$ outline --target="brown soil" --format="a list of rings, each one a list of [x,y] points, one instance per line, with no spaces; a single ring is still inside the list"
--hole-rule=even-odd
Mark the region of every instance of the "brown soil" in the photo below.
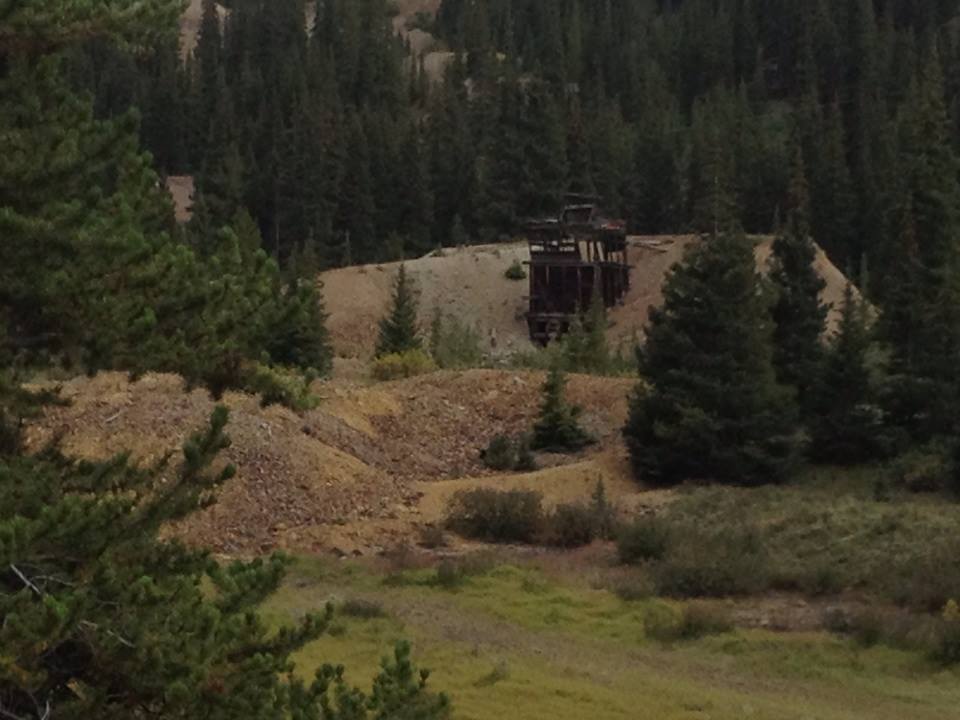
[[[216,505],[184,521],[175,531],[193,542],[227,553],[263,552],[278,546],[310,551],[322,549],[315,530],[325,525],[396,515],[416,500],[413,491],[395,478],[362,460],[362,456],[376,458],[376,448],[370,439],[329,414],[317,413],[301,417],[281,407],[262,409],[254,397],[228,393],[223,402],[232,411],[228,431],[233,443],[224,456],[237,467],[237,475],[221,489]],[[51,409],[38,427],[30,428],[29,441],[36,447],[60,434],[67,454],[100,459],[129,449],[137,460],[150,463],[178,449],[188,435],[203,426],[215,403],[203,391],[186,392],[175,376],[149,375],[132,384],[120,373],[73,380],[63,385],[62,396],[72,402],[68,407]]]
[[[169,176],[166,181],[167,188],[173,200],[175,213],[175,218],[178,223],[188,223],[192,217],[192,209],[195,184],[193,176]]]
[[[437,309],[474,323],[483,334],[491,352],[501,353],[530,348],[524,316],[529,291],[528,282],[508,280],[503,274],[516,259],[523,263],[530,258],[525,242],[453,249],[405,262],[406,268],[421,292],[421,323],[426,326]],[[338,354],[350,357],[369,357],[374,350],[377,324],[388,308],[391,290],[400,262],[340,269],[322,273],[331,334]],[[623,303],[610,312],[610,338],[615,343],[630,342],[642,336],[650,308],[662,302],[662,283],[669,269],[682,258],[685,248],[697,239],[690,236],[631,237],[628,258],[633,268],[631,275],[632,286]],[[828,284],[823,299],[835,307],[830,321],[835,321],[847,282],[843,275],[821,251],[816,262],[817,269]],[[765,269],[771,252],[771,241],[759,243],[757,250],[758,265]]]
[[[281,407],[261,408],[255,397],[231,392],[222,401],[232,411],[227,431],[233,442],[224,459],[237,467],[237,475],[222,488],[216,504],[173,529],[188,541],[230,554],[258,553],[274,549],[369,554],[398,543],[416,542],[420,526],[442,520],[447,499],[457,490],[476,485],[536,488],[544,493],[547,504],[587,497],[601,477],[612,496],[626,500],[638,494],[629,478],[618,433],[624,417],[631,380],[571,376],[568,397],[584,407],[584,422],[600,442],[576,458],[542,457],[545,469],[529,475],[495,476],[480,465],[480,452],[496,432],[518,433],[528,430],[536,411],[542,374],[478,370],[463,372],[442,372],[394,383],[372,385],[342,378],[314,385],[321,406],[301,416]],[[133,383],[117,372],[65,382],[61,391],[69,406],[51,408],[43,419],[29,429],[28,442],[35,448],[59,436],[66,454],[101,459],[128,449],[137,461],[148,463],[177,452],[188,435],[204,426],[215,404],[203,390],[187,391],[178,377],[151,374]],[[346,370],[348,379],[356,368],[338,362],[337,371]]]

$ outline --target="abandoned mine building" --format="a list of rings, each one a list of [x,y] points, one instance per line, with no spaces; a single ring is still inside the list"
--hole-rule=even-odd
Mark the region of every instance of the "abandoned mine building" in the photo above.
[[[596,291],[608,310],[622,301],[630,286],[630,267],[627,260],[626,221],[608,219],[602,215],[597,196],[571,194],[566,196],[565,204],[558,217],[527,221],[523,229],[529,244],[529,309],[527,315],[530,337],[533,342],[544,345],[566,333],[576,315],[586,312]]]

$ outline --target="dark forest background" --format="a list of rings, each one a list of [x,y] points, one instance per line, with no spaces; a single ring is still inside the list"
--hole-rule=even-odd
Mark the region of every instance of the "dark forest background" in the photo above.
[[[802,148],[810,186],[813,235],[840,267],[880,278],[896,264],[893,210],[908,189],[908,127],[920,93],[936,92],[949,118],[948,146],[960,144],[960,26],[957,0],[602,0],[444,0],[436,19],[419,18],[454,54],[442,80],[430,83],[422,62],[395,33],[387,0],[324,0],[308,28],[303,0],[231,0],[227,20],[219,23],[213,3],[207,3],[196,50],[182,63],[175,37],[147,52],[129,53],[105,41],[92,42],[70,57],[75,84],[93,92],[97,114],[111,116],[139,107],[142,140],[162,174],[197,176],[196,237],[204,237],[246,207],[259,225],[265,248],[285,266],[318,268],[415,256],[441,245],[491,241],[514,232],[519,218],[555,212],[565,190],[594,191],[638,233],[680,233],[710,228],[709,188],[718,183],[733,189],[739,218],[748,233],[773,233],[784,213],[794,147]]]

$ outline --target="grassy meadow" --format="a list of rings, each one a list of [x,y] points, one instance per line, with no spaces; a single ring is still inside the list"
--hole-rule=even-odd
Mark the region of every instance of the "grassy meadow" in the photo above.
[[[397,639],[412,640],[417,663],[431,670],[431,687],[448,692],[455,700],[455,717],[464,720],[580,720],[584,718],[669,720],[818,719],[924,720],[956,718],[960,700],[960,671],[941,669],[920,652],[877,645],[867,648],[847,638],[820,632],[779,633],[760,629],[732,629],[689,640],[650,637],[663,618],[681,615],[685,604],[653,598],[625,601],[611,591],[528,564],[500,564],[492,559],[479,561],[452,581],[434,567],[386,571],[357,563],[299,558],[280,592],[265,607],[268,617],[279,624],[331,601],[340,608],[330,632],[297,655],[298,671],[307,675],[324,662],[344,663],[354,682],[369,677]]]

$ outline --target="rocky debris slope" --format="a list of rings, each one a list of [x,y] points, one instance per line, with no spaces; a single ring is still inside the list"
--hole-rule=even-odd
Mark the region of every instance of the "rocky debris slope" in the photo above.
[[[477,370],[461,372],[441,372],[395,383],[366,385],[350,381],[319,382],[314,388],[322,402],[317,409],[301,415],[280,407],[261,408],[256,397],[230,392],[223,399],[231,414],[227,431],[233,443],[223,458],[237,467],[237,475],[221,489],[216,504],[170,530],[186,540],[228,554],[252,554],[283,548],[301,551],[330,550],[352,527],[375,528],[410,534],[419,514],[420,482],[489,474],[480,462],[480,452],[497,433],[518,434],[528,430],[537,412],[542,374]],[[187,436],[204,426],[216,404],[203,390],[185,390],[180,377],[150,373],[135,382],[118,373],[105,373],[92,378],[77,378],[64,383],[60,394],[70,404],[49,408],[44,417],[28,429],[28,443],[36,449],[58,437],[66,454],[87,458],[103,458],[128,450],[137,462],[151,463],[178,451]],[[584,407],[584,423],[601,441],[587,456],[616,445],[632,381],[572,376],[567,397]]]
[[[371,441],[335,418],[316,413],[303,417],[281,407],[261,408],[255,397],[228,393],[223,402],[231,411],[228,433],[232,441],[224,459],[237,467],[237,475],[221,489],[216,505],[182,522],[174,531],[190,541],[227,553],[257,553],[280,547],[311,548],[317,526],[393,515],[416,500],[415,493],[393,476],[360,460],[359,456],[376,457],[376,450]],[[32,427],[27,438],[35,448],[59,435],[66,454],[99,459],[128,450],[138,462],[149,463],[177,450],[191,433],[204,426],[215,404],[203,390],[185,391],[179,378],[167,375],[149,375],[133,383],[121,374],[106,373],[92,379],[80,378],[66,383],[61,391],[69,406],[51,408],[38,426]]]
[[[420,291],[420,323],[426,328],[437,311],[454,316],[475,326],[482,334],[487,350],[495,355],[530,348],[525,315],[528,303],[529,285],[527,281],[511,281],[504,276],[513,261],[525,262],[530,260],[526,242],[448,249],[405,262],[406,270]],[[331,337],[338,355],[368,359],[373,353],[377,336],[377,325],[388,309],[392,287],[400,262],[336,269],[321,274]],[[628,246],[628,260],[631,265],[631,288],[620,305],[611,310],[609,338],[614,345],[629,345],[642,337],[650,308],[662,304],[662,284],[671,267],[682,259],[686,246],[699,240],[691,236],[631,237]],[[847,281],[821,250],[816,258],[816,268],[827,283],[822,299],[835,307],[830,322],[836,322]],[[759,268],[767,268],[772,242],[766,240],[757,244],[756,254]]]

